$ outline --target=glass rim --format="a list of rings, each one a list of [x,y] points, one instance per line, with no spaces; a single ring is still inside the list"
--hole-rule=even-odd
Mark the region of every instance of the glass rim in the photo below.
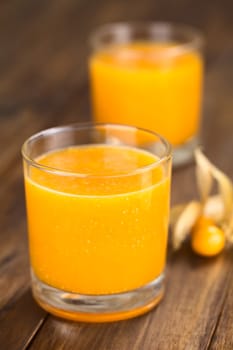
[[[101,25],[97,27],[91,33],[89,37],[89,43],[90,47],[94,50],[98,50],[99,47],[101,47],[101,39],[103,35],[109,32],[115,33],[121,31],[128,31],[128,33],[132,32],[138,28],[147,29],[152,29],[160,31],[166,34],[168,36],[162,40],[166,42],[169,37],[169,35],[178,31],[181,33],[187,33],[187,40],[183,43],[178,41],[173,47],[166,48],[166,53],[170,53],[178,55],[187,52],[192,51],[195,49],[200,50],[204,44],[204,40],[202,32],[198,29],[189,25],[178,22],[160,21],[124,21],[120,22],[112,22]],[[126,43],[134,42],[134,39],[129,37]],[[106,44],[102,46],[105,47],[112,45],[110,44]],[[124,43],[124,41],[121,42]]]
[[[124,124],[108,123],[94,123],[89,122],[85,123],[76,123],[53,127],[42,130],[34,134],[25,140],[21,148],[21,153],[24,161],[28,164],[42,171],[52,174],[62,176],[71,176],[79,178],[86,178],[90,179],[99,178],[120,178],[124,177],[131,176],[145,172],[157,167],[166,162],[170,161],[172,158],[172,149],[171,145],[164,137],[157,133],[153,131],[135,126],[131,125]],[[27,148],[29,145],[29,143],[38,139],[60,132],[72,130],[84,130],[93,129],[98,126],[114,128],[119,128],[127,130],[136,130],[155,136],[164,145],[165,149],[165,153],[162,157],[150,164],[142,166],[123,174],[105,175],[86,174],[73,171],[68,171],[53,167],[48,166],[41,164],[34,159],[28,155]],[[153,154],[152,152],[144,150],[149,153]],[[137,148],[136,146],[132,146],[132,148]],[[73,146],[68,146],[64,148],[72,147]],[[116,145],[119,146],[125,146],[123,145]]]

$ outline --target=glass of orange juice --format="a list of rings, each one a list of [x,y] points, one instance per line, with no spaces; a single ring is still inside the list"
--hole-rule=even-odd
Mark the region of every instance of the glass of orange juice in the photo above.
[[[74,124],[76,125],[57,127],[43,131],[29,138],[24,144],[22,150],[24,162],[24,170],[32,283],[32,290],[35,299],[43,308],[55,315],[70,319],[91,322],[114,321],[133,317],[148,311],[156,305],[163,296],[168,224],[171,169],[171,151],[169,143],[157,134],[131,126],[108,124]]]
[[[187,26],[169,23],[149,23],[119,23],[106,25],[96,30],[91,37],[92,53],[89,60],[89,66],[93,113],[95,122],[114,122],[133,125],[150,129],[161,134],[172,144],[174,152],[173,165],[184,164],[192,158],[193,151],[198,143],[200,124],[200,116],[202,93],[203,67],[202,47],[203,41],[201,34],[196,30]]]

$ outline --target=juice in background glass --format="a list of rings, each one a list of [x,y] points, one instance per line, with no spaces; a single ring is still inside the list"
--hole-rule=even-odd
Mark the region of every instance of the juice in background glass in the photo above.
[[[96,31],[92,38],[93,52],[90,58],[89,63],[93,113],[96,122],[115,122],[134,125],[155,131],[167,138],[174,148],[174,160],[175,164],[183,163],[190,159],[193,149],[197,145],[200,122],[200,115],[202,91],[203,67],[203,59],[200,51],[201,45],[201,38],[196,32],[188,27],[169,24],[153,23],[143,24],[114,24],[105,26]]]
[[[59,316],[86,321],[110,321],[132,317],[147,311],[157,304],[163,294],[163,277],[166,255],[170,186],[170,155],[166,144],[159,140],[158,136],[151,134],[147,137],[147,133],[131,127],[104,126],[92,127],[77,128],[72,131],[68,128],[53,129],[56,137],[49,142],[44,139],[53,137],[51,133],[40,135],[24,146],[25,172],[25,182],[33,292],[36,299],[45,309]],[[148,151],[151,146],[151,135],[154,137],[154,147],[159,149],[158,154],[163,150],[164,156]],[[41,135],[42,145],[36,146]],[[123,143],[115,146],[116,139]],[[74,304],[78,297],[82,302]],[[99,132],[100,139],[96,141],[96,136]],[[125,145],[125,139],[132,140]],[[29,152],[30,142],[34,144]],[[112,295],[112,302],[107,299]]]

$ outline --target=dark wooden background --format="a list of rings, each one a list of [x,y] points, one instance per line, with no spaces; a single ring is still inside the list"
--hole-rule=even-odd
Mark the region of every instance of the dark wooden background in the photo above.
[[[25,207],[20,149],[24,140],[35,132],[48,127],[71,122],[88,120],[90,116],[87,73],[88,35],[97,25],[112,21],[145,19],[178,21],[196,26],[202,30],[206,38],[206,77],[204,101],[203,143],[207,156],[233,178],[233,1],[227,0],[85,0],[0,0],[0,177],[0,337],[0,350],[28,349],[33,350],[75,349],[80,350],[154,350],[233,349],[233,251],[228,251],[216,258],[206,259],[195,256],[187,245],[177,253],[169,255],[167,287],[164,301],[153,311],[146,315],[133,320],[109,324],[90,325],[63,321],[48,315],[35,304],[31,297],[27,248]],[[175,171],[173,176],[172,203],[190,199],[197,194],[194,183],[194,167],[191,165]]]

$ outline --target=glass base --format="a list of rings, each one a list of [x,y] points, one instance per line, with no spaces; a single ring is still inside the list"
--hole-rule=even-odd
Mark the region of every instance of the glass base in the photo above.
[[[153,281],[142,287],[128,292],[106,295],[86,295],[63,291],[50,286],[40,281],[32,272],[32,289],[34,297],[41,307],[50,313],[60,317],[76,321],[93,322],[108,322],[122,320],[138,316],[147,312],[157,305],[162,298],[164,293],[164,275],[162,274]]]
[[[193,160],[194,152],[195,148],[199,145],[199,139],[198,137],[194,137],[187,142],[181,145],[182,146],[173,147],[173,166],[176,167],[186,164],[192,161]]]

